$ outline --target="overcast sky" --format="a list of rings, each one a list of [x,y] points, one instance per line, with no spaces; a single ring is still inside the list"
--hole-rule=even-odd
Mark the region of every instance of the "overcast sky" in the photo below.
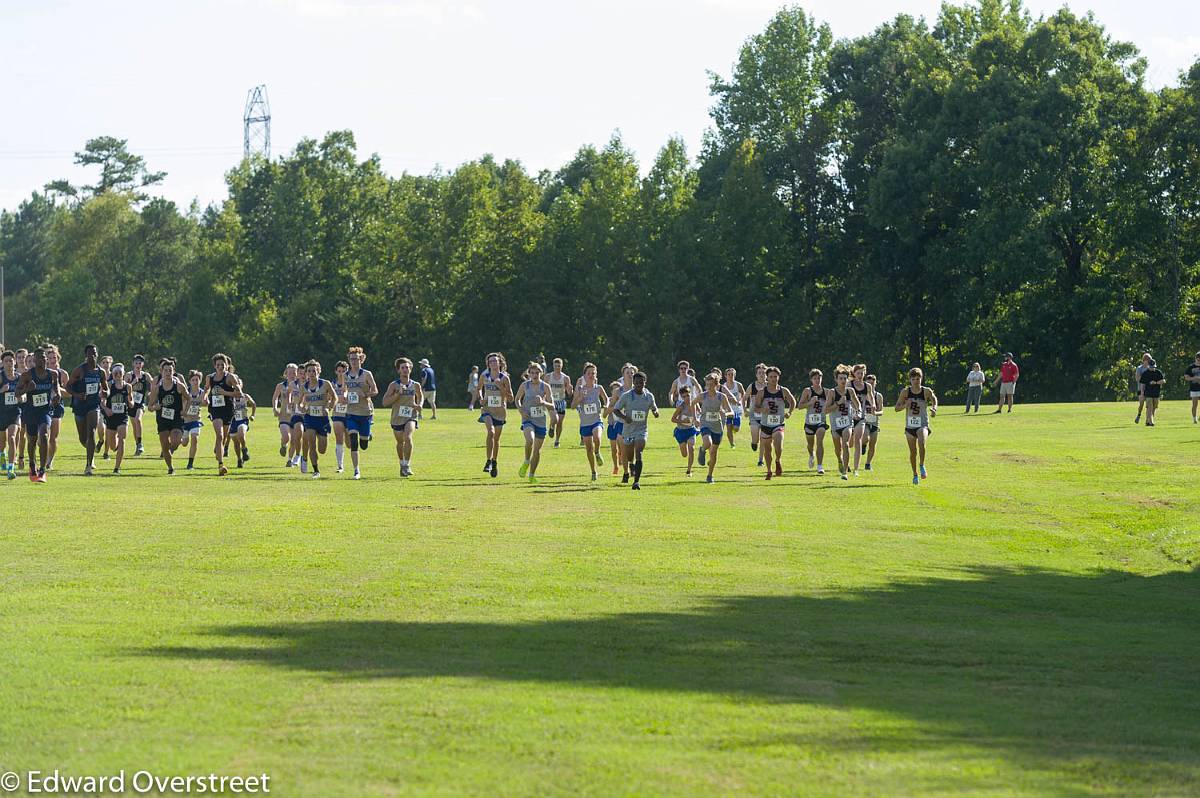
[[[347,127],[355,133],[362,156],[378,152],[389,172],[426,172],[439,165],[448,169],[485,153],[521,160],[529,171],[559,167],[584,143],[603,144],[618,129],[645,166],[670,135],[681,135],[694,155],[708,121],[707,69],[727,75],[741,42],[761,29],[780,4],[761,0],[610,0],[604,3],[545,0],[214,0],[206,2],[97,2],[90,0],[0,0],[0,207],[11,208],[50,179],[64,177],[83,183],[90,176],[72,165],[72,155],[90,137],[106,134],[126,138],[152,169],[169,172],[160,192],[184,206],[196,197],[204,204],[224,197],[223,173],[241,157],[243,109],[249,87],[266,83],[271,104],[273,154],[286,153],[301,138]],[[1082,13],[1090,8],[1114,36],[1135,42],[1148,59],[1151,85],[1168,84],[1200,55],[1200,3],[1177,0],[1072,0],[1067,4]],[[816,0],[802,5],[841,37],[862,35],[899,12],[935,17],[938,0]],[[1036,14],[1051,12],[1064,3],[1033,0],[1026,5]]]

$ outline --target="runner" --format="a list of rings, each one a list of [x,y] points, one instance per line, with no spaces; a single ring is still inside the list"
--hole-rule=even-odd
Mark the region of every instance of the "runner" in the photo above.
[[[61,430],[61,424],[66,412],[65,400],[66,396],[63,396],[64,401],[57,402],[51,407],[52,418],[49,436],[48,450],[49,454],[48,459],[45,463],[45,470],[49,471],[53,469],[59,435]],[[56,344],[48,344],[46,348],[46,355],[47,367],[58,374],[60,390],[66,395],[69,377],[66,371],[61,368],[61,353]]]
[[[860,362],[852,367],[851,389],[855,392],[857,400],[857,408],[854,418],[850,442],[854,455],[854,475],[858,477],[861,458],[867,451],[868,424],[867,417],[871,417],[873,423],[877,422],[880,407],[875,404],[875,389],[866,382],[866,365]]]
[[[622,437],[625,453],[625,459],[633,475],[632,490],[640,490],[640,480],[643,470],[643,461],[642,456],[648,437],[647,426],[648,414],[653,414],[655,418],[659,418],[659,410],[652,393],[644,388],[648,377],[645,373],[637,371],[632,378],[633,387],[619,396],[612,413],[623,423]],[[628,473],[622,481],[627,481]]]
[[[279,452],[280,456],[285,457],[285,467],[293,467],[299,465],[303,446],[303,416],[299,413],[300,408],[293,404],[293,398],[299,394],[299,367],[294,363],[287,363],[281,381],[276,385],[272,399],[273,413],[278,419],[281,442]]]
[[[766,371],[767,367],[764,362],[755,365],[755,380],[747,387],[744,399],[744,408],[750,419],[751,441],[751,451],[758,451],[761,434],[760,422],[762,417],[757,408],[757,396],[766,386]],[[758,466],[762,467],[764,463],[763,454],[759,451]]]
[[[872,462],[875,455],[877,441],[880,429],[879,424],[884,404],[884,396],[876,390],[877,386],[877,379],[875,375],[869,373],[866,377],[866,381],[874,395],[874,411],[865,414],[866,429],[868,442],[868,448],[866,458],[865,471],[872,471]]]
[[[304,364],[305,378],[293,400],[293,405],[303,405],[304,413],[304,449],[301,462],[306,460],[312,470],[312,479],[320,479],[319,455],[324,454],[327,447],[327,438],[330,431],[329,412],[336,403],[336,396],[330,381],[321,378],[321,364],[313,358]]]
[[[111,376],[106,397],[101,407],[106,434],[106,451],[112,450],[115,457],[113,473],[119,474],[124,455],[128,419],[133,407],[133,388],[125,379],[124,365],[119,362],[111,366]]]
[[[436,420],[436,397],[437,391],[435,374],[428,359],[423,358],[417,363],[421,368],[420,377],[419,381],[422,387],[424,399],[428,401],[431,411],[431,420]]]
[[[1184,379],[1188,382],[1189,394],[1191,401],[1191,408],[1193,423],[1200,422],[1198,418],[1198,405],[1200,405],[1200,352],[1196,352],[1193,363],[1186,368],[1184,375]]]
[[[21,376],[16,367],[16,353],[12,351],[4,351],[0,358],[0,428],[4,435],[3,445],[0,449],[0,463],[8,480],[16,479],[17,447],[19,446],[18,431],[21,426],[21,404],[18,400],[18,390],[21,380]]]
[[[566,414],[568,400],[573,394],[573,384],[570,377],[562,371],[563,365],[563,359],[557,357],[552,360],[553,366],[552,371],[544,377],[544,381],[550,386],[554,407],[555,416],[554,429],[554,448],[559,448],[563,425]]]
[[[103,460],[109,459],[109,449],[107,445],[107,440],[105,427],[103,421],[103,413],[99,412],[96,433],[96,443],[95,450],[98,452],[103,451]],[[111,356],[106,355],[99,358],[98,363],[100,369],[105,375],[105,384],[108,388],[110,381],[111,369],[115,359]],[[98,407],[98,412],[103,406],[102,402]]]
[[[522,478],[528,476],[530,483],[536,483],[536,471],[540,461],[540,451],[548,432],[548,420],[552,423],[556,423],[556,404],[549,384],[542,380],[543,373],[541,364],[536,361],[531,361],[527,368],[528,377],[520,386],[514,401],[519,409],[522,418],[521,429],[525,438],[525,453],[524,461],[518,472]]]
[[[230,358],[221,352],[212,357],[213,372],[207,376],[205,386],[209,409],[209,416],[213,423],[215,441],[214,452],[218,467],[218,474],[223,477],[229,473],[224,463],[224,452],[228,445],[233,415],[231,399],[241,395],[241,382],[229,369]]]
[[[132,389],[132,402],[129,417],[135,438],[135,457],[144,454],[142,420],[152,379],[145,370],[145,357],[141,354],[134,354],[132,361],[132,367],[127,379]]]
[[[18,377],[32,366],[28,365],[34,361],[32,355],[26,348],[20,348],[15,352],[14,367]],[[18,424],[17,439],[17,471],[23,471],[24,467],[25,435],[25,424]],[[19,409],[23,406],[18,402]]]
[[[927,477],[925,465],[926,440],[931,432],[929,425],[929,416],[936,416],[938,403],[937,397],[931,389],[922,385],[923,373],[920,368],[915,367],[909,370],[909,386],[900,392],[895,408],[897,412],[906,410],[905,430],[913,476],[913,484],[918,485],[920,480]]]
[[[605,416],[607,420],[606,435],[610,443],[610,452],[612,463],[612,473],[615,477],[619,470],[623,473],[622,482],[628,482],[628,465],[624,457],[625,450],[621,440],[621,435],[623,431],[623,423],[613,415],[612,411],[621,395],[626,391],[632,389],[632,379],[637,370],[632,364],[627,362],[622,367],[622,377],[609,385],[609,403],[605,410]]]
[[[853,431],[856,420],[861,412],[858,395],[849,385],[852,368],[840,363],[835,370],[835,387],[827,391],[827,405],[831,426],[831,431],[839,466],[839,474],[843,480],[848,480],[850,468],[850,451],[853,440]]]
[[[360,456],[358,452],[367,450],[372,437],[373,412],[374,408],[373,399],[379,392],[373,373],[364,368],[366,357],[364,348],[355,346],[348,349],[347,358],[349,365],[346,375],[346,389],[347,411],[345,424],[354,472],[353,479],[360,479]]]
[[[84,474],[89,476],[93,474],[98,432],[100,425],[100,405],[107,394],[108,384],[107,373],[100,368],[97,357],[97,347],[93,344],[89,344],[84,347],[84,362],[75,368],[67,383],[67,389],[71,395],[73,412],[79,442],[86,450],[86,462]]]
[[[695,408],[696,398],[692,396],[689,386],[678,387],[676,405],[671,421],[676,427],[673,433],[678,445],[681,456],[687,460],[686,476],[691,476],[695,454],[694,442],[698,432],[696,425]]]
[[[823,374],[820,369],[814,368],[809,371],[810,385],[802,392],[799,403],[806,411],[804,428],[808,453],[808,468],[812,469],[815,463],[818,475],[823,475],[824,437],[829,428],[826,417],[827,397],[826,390],[823,386]]]
[[[400,474],[403,478],[412,476],[411,463],[413,444],[412,436],[419,425],[418,416],[423,402],[422,389],[419,383],[411,379],[413,365],[411,360],[405,357],[400,357],[393,361],[398,377],[390,383],[381,402],[382,406],[391,408],[391,426],[393,430],[400,467]]]
[[[724,373],[723,389],[730,399],[732,414],[726,417],[725,432],[731,449],[736,447],[734,437],[736,432],[740,430],[743,413],[743,407],[745,388],[736,378],[736,368],[727,368]]]
[[[253,421],[258,406],[251,395],[243,389],[241,394],[232,398],[233,415],[230,435],[235,451],[237,468],[242,468],[244,463],[249,461],[247,435],[250,422]]]
[[[678,404],[679,390],[683,387],[688,387],[693,401],[701,391],[701,387],[696,378],[689,362],[681,359],[677,364],[678,375],[671,384],[669,395],[669,401],[673,406]]]
[[[150,402],[146,409],[156,412],[157,427],[161,449],[161,456],[167,466],[168,475],[174,474],[173,463],[173,454],[181,444],[185,420],[183,415],[184,403],[187,387],[175,373],[175,360],[163,357],[160,361],[160,376],[152,386]]]
[[[1144,387],[1144,393],[1146,417],[1145,426],[1155,426],[1156,411],[1160,401],[1162,387],[1166,381],[1162,371],[1158,369],[1155,361],[1151,359],[1146,370],[1141,375],[1141,383]]]
[[[348,408],[348,395],[345,377],[350,365],[345,361],[339,361],[335,364],[334,375],[331,382],[336,398],[331,420],[335,441],[335,456],[337,465],[336,472],[343,473],[344,453],[347,439],[346,428],[346,419]]]
[[[780,385],[781,371],[777,366],[767,366],[765,370],[766,384],[755,396],[755,407],[760,415],[759,441],[763,452],[767,481],[773,476],[782,476],[782,467],[781,463],[785,424],[796,406],[796,401],[790,390]],[[774,458],[774,474],[772,474],[772,458]]]
[[[42,483],[46,482],[46,471],[49,461],[49,440],[53,408],[62,404],[63,394],[60,370],[50,368],[47,361],[47,351],[39,347],[33,352],[34,366],[23,374],[17,389],[19,404],[22,396],[27,404],[22,408],[21,417],[26,430],[30,481]]]
[[[578,411],[581,443],[585,447],[591,472],[591,480],[596,482],[597,476],[596,466],[603,465],[601,450],[602,446],[600,429],[603,424],[601,414],[610,401],[603,387],[597,382],[597,367],[592,362],[584,363],[583,374],[573,393],[573,407]]]
[[[186,402],[183,409],[184,423],[182,433],[188,442],[188,460],[186,470],[194,470],[194,463],[197,452],[199,434],[202,427],[201,412],[206,402],[205,392],[202,386],[204,375],[199,370],[191,370],[188,375],[188,385],[186,395]]]
[[[485,442],[485,465],[483,470],[494,478],[498,475],[498,456],[500,439],[506,419],[507,406],[513,399],[513,391],[510,378],[506,371],[506,362],[502,353],[494,352],[487,355],[485,361],[486,367],[481,376],[479,397],[481,410],[479,422],[485,424],[486,431]]]
[[[1141,376],[1149,367],[1152,357],[1149,352],[1144,352],[1142,356],[1139,364],[1134,370],[1134,386],[1138,400],[1138,406],[1134,424],[1140,423],[1145,403],[1145,387],[1141,380]]]
[[[475,404],[478,392],[479,378],[479,367],[473,365],[467,379],[468,410],[472,412],[475,408]]]
[[[721,382],[721,373],[715,370],[707,375],[705,379],[706,386],[697,403],[699,419],[701,423],[700,432],[704,448],[707,452],[706,456],[708,471],[706,482],[713,483],[718,450],[722,440],[722,435],[727,421],[734,411],[730,396],[726,391],[719,389]]]

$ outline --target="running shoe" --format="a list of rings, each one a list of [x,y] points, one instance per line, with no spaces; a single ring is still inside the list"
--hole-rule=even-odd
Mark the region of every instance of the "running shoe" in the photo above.
[[[225,476],[229,473],[227,468],[223,463],[219,467],[218,472],[219,476]]]
[[[279,456],[286,457],[287,453],[287,448],[286,444],[282,444],[279,449]]]
[[[730,441],[729,446],[732,450],[732,448],[736,448],[736,444],[732,441]]]
[[[537,484],[538,480],[536,476],[531,474],[528,478],[530,484]]]
[[[9,464],[5,470],[6,472],[6,478],[11,481],[16,479],[16,472],[12,464]]]
[[[84,475],[89,476],[93,475],[94,471],[93,466],[89,464],[85,468]]]
[[[497,463],[494,459],[491,464],[490,475],[492,478],[496,478],[498,475],[498,467]]]
[[[361,477],[360,478],[360,473],[358,469],[355,469],[354,473],[352,478],[355,480],[359,480]]]
[[[289,459],[285,461],[285,467],[287,468],[291,468],[295,466],[295,464]]]
[[[519,469],[519,476],[523,478],[527,476],[529,469],[529,462],[525,462]]]
[[[710,484],[714,482],[714,479],[712,475],[708,475],[706,478],[706,482]]]
[[[865,466],[865,470],[869,472],[872,471],[872,464],[868,462]]]
[[[314,470],[311,476],[312,479],[319,479],[321,476],[320,472],[316,470]]]
[[[240,469],[243,468],[243,461],[240,457],[236,462],[236,467]]]
[[[29,478],[31,482],[38,482],[38,474],[36,470],[31,468],[29,474]]]
[[[698,461],[700,466],[704,466],[706,463],[706,447],[702,446],[699,451]]]
[[[490,459],[485,461],[485,464],[483,468],[483,471],[485,474],[490,472],[491,468],[492,461]]]
[[[750,444],[751,446],[752,451],[757,451],[758,447],[758,446],[757,442],[753,442]]]
[[[186,466],[186,470],[194,470],[194,466],[191,462]]]
[[[772,471],[769,468],[766,472],[765,479],[769,481],[770,480],[772,479],[773,475]]]
[[[175,472],[173,467],[168,467],[167,474],[169,476],[174,474]]]
[[[36,480],[39,483],[43,483],[43,484],[47,482],[47,477],[45,471],[39,471]]]
[[[622,484],[625,484],[629,482],[629,476],[628,472],[624,472],[621,480]]]
[[[631,487],[632,487],[632,490],[640,490],[640,485],[636,482],[634,482]]]
[[[602,465],[604,464],[602,455],[598,450],[595,457],[597,465]]]
[[[591,474],[591,481],[597,481],[597,474],[594,470]]]
[[[139,456],[144,454],[144,449],[142,444],[138,444],[135,449],[134,456]]]
[[[853,476],[858,477],[860,476],[860,474],[858,470],[856,468],[853,473]]]
[[[840,478],[843,480],[848,480],[848,473],[846,472],[840,472]]]
[[[823,465],[818,465],[817,468],[817,474],[820,475],[824,475],[825,471],[824,470]]]
[[[102,460],[106,460],[110,459],[110,454],[108,450],[105,450],[102,455]]]
[[[554,443],[554,447],[552,448],[559,448],[560,446],[560,441],[556,439]]]
[[[243,461],[248,462],[250,458],[249,454],[248,449],[243,449],[243,458],[242,456]]]
[[[114,467],[113,472],[111,472],[115,475],[119,475],[120,471],[119,467]]]
[[[927,478],[927,472],[923,463],[919,467],[919,474],[921,479]]]
[[[336,473],[340,473],[339,474],[344,472],[344,470],[343,466],[338,466],[336,469]]]
[[[764,463],[764,459],[760,458],[757,465],[759,466],[757,467],[763,467]]]
[[[915,485],[919,485],[920,480],[918,476],[914,475],[912,479],[912,484]]]

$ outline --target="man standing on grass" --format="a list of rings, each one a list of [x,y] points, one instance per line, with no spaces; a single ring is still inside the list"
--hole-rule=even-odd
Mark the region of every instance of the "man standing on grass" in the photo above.
[[[1006,353],[1003,362],[1000,367],[1000,373],[994,384],[1000,387],[998,404],[995,414],[1001,413],[1006,400],[1008,407],[1008,412],[1011,413],[1015,394],[1016,384],[1020,374],[1019,368],[1013,359],[1013,353]]]
[[[978,413],[984,385],[986,381],[986,376],[978,362],[975,362],[967,376],[968,393],[967,396],[965,413],[969,413],[973,404],[976,413]]]
[[[1162,386],[1166,381],[1163,372],[1157,369],[1155,361],[1151,358],[1147,367],[1141,374],[1140,381],[1143,388],[1146,416],[1146,426],[1155,426],[1154,420],[1161,393]]]
[[[1135,418],[1135,424],[1140,423],[1142,414],[1145,404],[1145,387],[1141,380],[1142,374],[1149,368],[1153,358],[1149,352],[1145,352],[1142,356],[1140,364],[1134,370],[1134,386],[1138,399],[1138,406]]]
[[[425,401],[427,400],[431,409],[431,419],[436,421],[436,382],[434,370],[431,367],[428,359],[422,358],[418,364],[421,368],[421,372],[419,381],[422,389]]]

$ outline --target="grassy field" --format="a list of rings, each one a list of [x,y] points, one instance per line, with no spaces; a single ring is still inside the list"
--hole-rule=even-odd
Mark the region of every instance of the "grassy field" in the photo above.
[[[493,795],[1196,795],[1200,790],[1200,504],[1197,500],[1200,431],[1181,402],[1164,404],[1157,428],[1134,427],[1132,404],[1019,406],[1013,415],[964,417],[951,407],[934,421],[927,482],[911,486],[899,417],[888,415],[875,472],[847,483],[804,471],[803,438],[791,430],[783,480],[762,482],[746,438],[721,456],[717,485],[685,477],[665,420],[652,428],[642,492],[631,492],[606,475],[594,485],[575,440],[545,455],[539,486],[517,479],[520,436],[508,430],[498,480],[483,476],[482,429],[465,411],[446,411],[419,431],[412,480],[399,479],[393,447],[381,436],[366,455],[362,482],[331,473],[319,483],[282,468],[270,420],[256,423],[249,467],[218,479],[209,453],[197,472],[167,478],[160,460],[131,459],[124,475],[83,478],[79,445],[68,440],[48,484],[0,483],[7,508],[0,529],[0,771],[53,770],[82,776],[148,769],[160,774],[271,774],[272,794],[287,796]]]

